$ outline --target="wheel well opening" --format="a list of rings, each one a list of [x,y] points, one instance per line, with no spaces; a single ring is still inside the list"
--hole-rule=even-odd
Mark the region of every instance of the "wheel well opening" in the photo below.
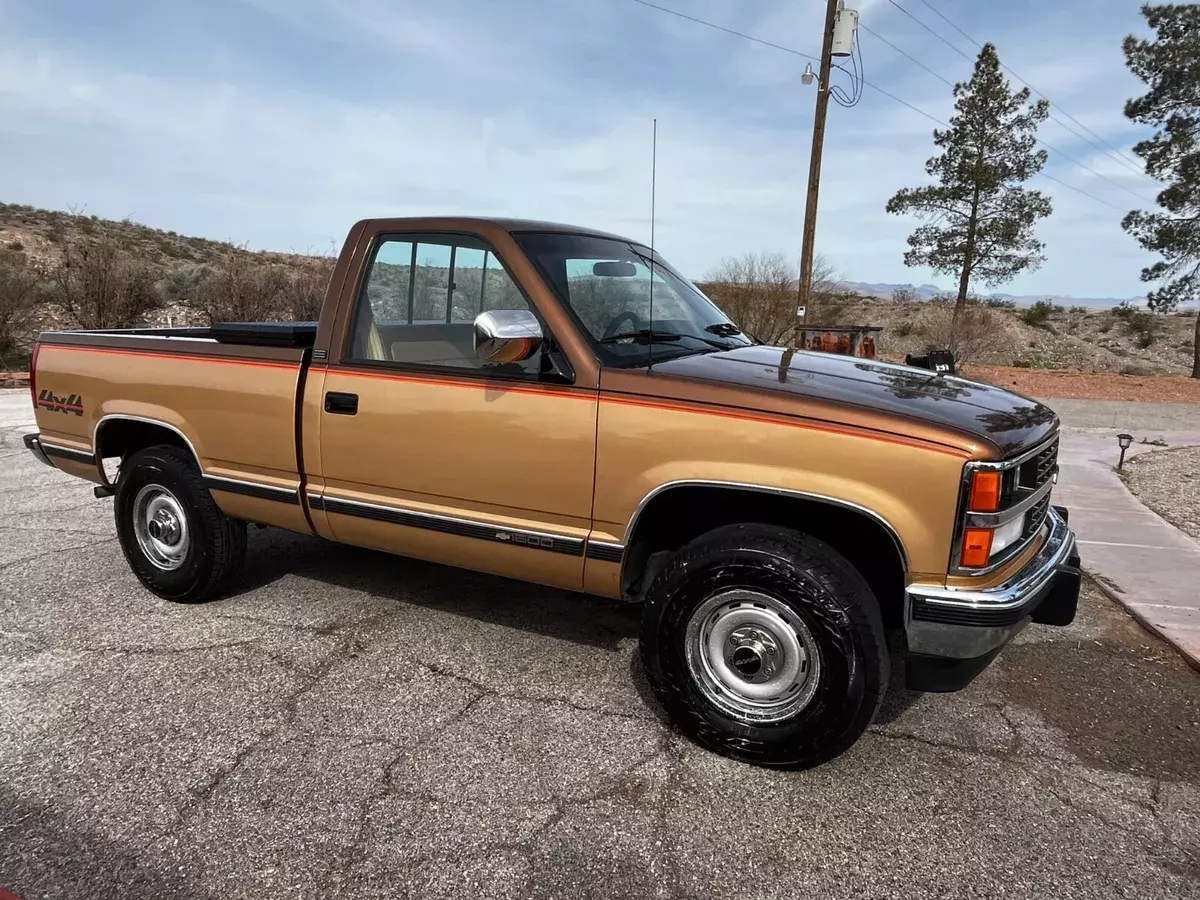
[[[742,489],[702,486],[682,486],[666,490],[651,500],[635,522],[633,532],[627,539],[627,551],[622,573],[622,592],[628,597],[640,600],[665,556],[710,530],[730,524],[757,523],[792,528],[824,541],[848,559],[862,575],[879,601],[886,628],[902,626],[905,565],[895,538],[881,523],[861,511],[807,498]]]
[[[148,447],[160,445],[171,445],[180,447],[194,455],[191,447],[179,433],[166,426],[144,421],[127,419],[113,419],[102,423],[97,432],[95,452],[102,465],[107,461],[122,461],[130,455]],[[110,467],[106,466],[105,470],[110,482],[114,481]]]

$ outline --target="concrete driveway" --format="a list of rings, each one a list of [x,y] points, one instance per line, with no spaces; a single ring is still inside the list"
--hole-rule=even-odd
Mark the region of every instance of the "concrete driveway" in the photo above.
[[[812,772],[782,774],[733,763],[698,749],[664,725],[636,664],[636,613],[601,601],[271,531],[254,531],[242,594],[194,608],[163,603],[138,587],[115,543],[110,502],[92,499],[90,487],[36,463],[20,446],[19,427],[29,421],[27,393],[0,394],[0,886],[33,898],[496,897],[1159,897],[1200,896],[1200,678],[1106,599],[1089,590],[1077,623],[1067,629],[1029,628],[969,690],[953,695],[892,694],[880,720],[849,754]]]

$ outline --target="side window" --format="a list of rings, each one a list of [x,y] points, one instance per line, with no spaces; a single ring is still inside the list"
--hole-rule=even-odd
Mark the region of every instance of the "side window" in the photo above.
[[[485,363],[474,354],[474,317],[486,310],[531,309],[529,304],[489,246],[477,238],[456,235],[385,239],[377,246],[355,313],[350,358],[356,360],[536,374],[540,364],[537,357],[518,363]]]
[[[495,255],[488,253],[483,274],[483,283],[481,287],[481,311],[526,308],[523,296],[500,263]]]

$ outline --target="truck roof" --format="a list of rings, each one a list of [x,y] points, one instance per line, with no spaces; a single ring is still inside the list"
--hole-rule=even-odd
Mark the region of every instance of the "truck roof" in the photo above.
[[[376,229],[384,228],[400,230],[451,229],[482,225],[496,227],[512,233],[535,232],[549,232],[581,235],[613,239],[634,243],[644,243],[621,235],[581,226],[538,220],[504,217],[460,216],[421,216],[417,217],[374,217],[362,220],[361,224],[366,224]]]

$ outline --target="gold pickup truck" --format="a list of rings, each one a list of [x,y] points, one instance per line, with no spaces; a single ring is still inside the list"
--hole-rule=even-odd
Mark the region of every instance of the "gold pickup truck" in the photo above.
[[[879,709],[895,656],[908,688],[939,691],[962,688],[1030,621],[1063,626],[1074,618],[1081,574],[1065,511],[1050,504],[1057,469],[1058,421],[1046,406],[1000,389],[914,368],[762,345],[742,331],[686,279],[637,241],[585,229],[531,221],[424,217],[362,221],[352,228],[336,266],[319,323],[214,325],[210,328],[46,333],[33,353],[31,387],[39,431],[25,442],[42,461],[97,484],[96,496],[115,495],[115,524],[131,570],[147,588],[168,601],[193,602],[219,596],[238,577],[250,522],[642,605],[641,657],[649,680],[670,717],[696,740],[720,753],[768,766],[805,767],[838,755],[857,739]]]

